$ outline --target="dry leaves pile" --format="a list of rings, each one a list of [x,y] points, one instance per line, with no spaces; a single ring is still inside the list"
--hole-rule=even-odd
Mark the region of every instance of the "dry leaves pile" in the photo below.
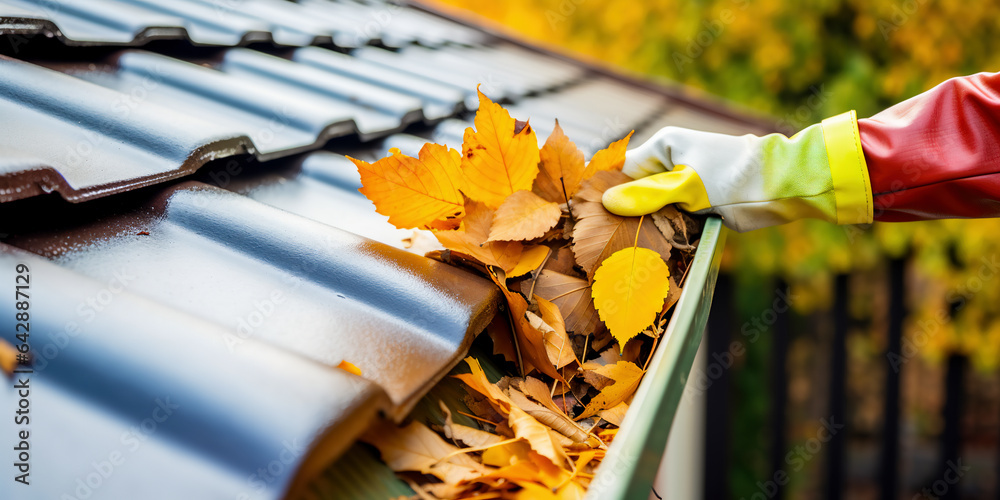
[[[510,375],[492,384],[476,359],[465,359],[472,373],[459,375],[469,394],[465,401],[479,429],[454,423],[451,409],[441,405],[447,419],[437,432],[417,421],[401,427],[383,423],[369,431],[362,439],[378,448],[384,461],[409,482],[420,498],[581,498],[626,412],[666,322],[666,314],[676,301],[695,247],[699,223],[669,206],[650,216],[634,218],[615,216],[604,209],[600,199],[607,188],[631,180],[621,172],[630,135],[595,153],[589,163],[557,124],[541,149],[531,125],[511,118],[507,111],[481,93],[474,125],[465,132],[462,153],[437,144],[425,144],[415,159],[396,150],[374,164],[351,158],[361,174],[363,192],[396,227],[430,230],[447,250],[428,255],[441,261],[470,268],[493,280],[505,295],[508,307],[489,327],[495,354],[502,355],[514,368]]]

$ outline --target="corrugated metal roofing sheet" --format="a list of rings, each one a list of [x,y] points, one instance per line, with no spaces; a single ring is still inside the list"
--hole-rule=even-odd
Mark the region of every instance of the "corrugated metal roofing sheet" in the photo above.
[[[306,0],[297,3],[284,0],[173,0],[166,2],[151,0],[88,0],[84,2],[64,2],[49,0],[1,0],[0,5],[0,29],[12,34],[53,36],[70,45],[140,45],[158,39],[187,39],[196,44],[233,46],[256,42],[272,42],[283,45],[334,44],[341,47],[357,47],[376,40],[389,47],[400,47],[414,42],[434,46],[448,43],[475,44],[484,41],[484,34],[467,27],[420,11],[386,2],[371,1],[359,2],[350,1]]]
[[[664,124],[750,131],[750,123],[701,112],[700,108],[575,64],[492,38],[424,12],[377,3],[303,1],[298,5],[275,0],[231,0],[221,7],[234,22],[215,27],[203,0],[155,4],[150,0],[96,0],[47,15],[74,42],[130,43],[157,36],[174,37],[179,26],[198,43],[242,44],[250,33],[294,44],[317,43],[316,32],[325,31],[339,45],[358,32],[402,50],[365,47],[347,54],[315,46],[260,51],[243,48],[159,53],[139,50],[65,53],[68,57],[29,61],[0,57],[0,202],[0,222],[0,271],[7,281],[16,262],[33,269],[36,419],[37,479],[28,498],[76,498],[282,497],[340,453],[378,412],[400,418],[430,386],[458,361],[499,302],[495,288],[485,281],[404,250],[404,238],[420,239],[420,234],[393,228],[358,191],[358,172],[340,153],[374,161],[390,147],[412,150],[428,138],[458,147],[476,104],[476,84],[522,119],[530,118],[542,142],[556,119],[587,154],[637,128],[635,144]],[[130,463],[97,486],[87,484],[115,451]],[[13,23],[0,19],[0,32],[25,33],[38,26]],[[26,0],[0,0],[0,13],[37,4]],[[362,378],[332,368],[345,359],[361,367]],[[16,404],[9,386],[0,390],[0,407]],[[158,422],[169,403],[181,405],[171,418]],[[9,481],[0,483],[0,498],[15,493]],[[127,435],[138,427],[139,449]],[[0,329],[1,336],[14,341],[12,329]],[[192,180],[172,180],[198,171]]]

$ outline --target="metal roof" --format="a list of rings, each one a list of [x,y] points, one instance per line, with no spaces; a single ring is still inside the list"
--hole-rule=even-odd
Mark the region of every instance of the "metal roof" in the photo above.
[[[422,234],[393,228],[358,191],[358,173],[342,154],[375,161],[391,146],[410,151],[428,139],[458,147],[471,120],[477,84],[522,119],[530,118],[542,142],[556,119],[587,155],[636,128],[635,144],[666,124],[731,132],[759,132],[759,124],[693,101],[513,43],[416,9],[376,3],[266,0],[221,2],[240,17],[226,26],[232,38],[212,38],[204,1],[185,0],[154,7],[152,1],[99,0],[31,14],[66,44],[139,44],[153,37],[189,36],[194,43],[244,44],[248,33],[262,33],[288,44],[316,43],[316,32],[345,35],[386,8],[393,12],[379,44],[403,46],[397,51],[371,45],[347,52],[327,46],[188,49],[171,45],[134,49],[58,46],[43,53],[7,49],[0,66],[0,277],[11,284],[16,263],[28,264],[32,274],[33,412],[34,484],[26,491],[9,481],[0,482],[0,498],[50,498],[87,493],[76,489],[115,451],[130,464],[91,487],[93,498],[175,498],[183,496],[275,499],[290,494],[342,452],[378,413],[400,419],[429,388],[457,363],[501,302],[488,281],[421,256],[403,241]],[[14,23],[10,11],[50,3],[0,0],[0,33],[23,34],[40,23]],[[9,383],[0,392],[0,412],[18,403]],[[361,367],[361,378],[334,368],[343,359]],[[0,448],[11,450],[13,434],[0,434]],[[171,404],[180,405],[168,419],[157,421]],[[3,328],[0,335],[17,344],[13,329]],[[13,303],[4,301],[1,314],[13,317]]]
[[[48,0],[1,0],[0,5],[0,31],[22,35],[40,35],[57,38],[68,45],[141,45],[152,40],[171,39],[186,39],[196,44],[232,46],[258,42],[273,42],[280,45],[298,46],[316,44],[334,44],[340,47],[358,47],[374,41],[389,47],[399,47],[416,42],[430,47],[452,43],[465,44],[480,44],[485,38],[481,32],[414,9],[405,8],[388,2],[371,1],[357,2],[348,0],[334,3],[324,0],[304,0],[297,2],[282,0],[173,0],[166,2],[151,0],[88,0],[84,2],[67,2]]]

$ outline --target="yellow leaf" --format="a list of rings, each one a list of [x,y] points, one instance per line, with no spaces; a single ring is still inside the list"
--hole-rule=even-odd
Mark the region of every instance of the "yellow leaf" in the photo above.
[[[571,140],[566,136],[556,120],[555,128],[546,141],[540,152],[540,171],[534,182],[533,191],[544,199],[561,204],[568,201],[567,196],[571,198],[579,188],[583,178],[585,167],[583,154]]]
[[[556,465],[562,467],[567,463],[568,459],[562,447],[552,436],[549,428],[516,406],[510,406],[509,425],[513,430],[516,436],[525,439],[534,451],[550,460]]]
[[[602,376],[612,379],[614,383],[602,389],[598,395],[594,397],[577,419],[586,418],[596,414],[602,410],[612,409],[632,396],[637,388],[644,372],[636,364],[626,361],[619,362],[599,367],[593,371]]]
[[[461,157],[457,151],[438,144],[427,143],[420,150],[419,159],[404,155],[397,149],[392,149],[389,156],[372,163],[348,157],[359,170],[362,186],[359,191],[375,204],[377,212],[389,217],[389,222],[402,229],[438,226],[435,222],[458,218],[463,215],[464,201],[460,191],[461,173]]]
[[[512,241],[531,240],[542,236],[559,222],[562,213],[557,203],[546,201],[530,191],[522,190],[514,193],[505,199],[494,214],[490,235],[487,241]]]
[[[451,485],[475,479],[490,472],[488,469],[467,455],[459,453],[454,455],[459,449],[443,440],[438,434],[419,422],[413,422],[402,428],[388,422],[383,422],[372,427],[362,436],[362,440],[376,447],[379,451],[384,462],[395,471],[414,471],[432,475]]]
[[[496,266],[502,268],[506,272],[512,271],[519,262],[523,248],[522,244],[518,242],[487,242],[493,217],[493,211],[480,203],[470,201],[465,208],[466,214],[458,230],[433,231],[435,235],[441,244],[451,250],[471,257],[486,265]]]
[[[629,140],[634,131],[630,131],[628,135],[622,139],[614,142],[606,148],[595,153],[588,164],[582,178],[587,179],[600,171],[615,170],[620,171],[623,167]]]
[[[592,291],[595,306],[601,318],[621,347],[630,339],[652,324],[660,311],[669,292],[669,269],[657,252],[645,248],[633,247],[617,251],[605,260],[595,273]]]
[[[551,250],[542,244],[530,247],[522,252],[520,259],[515,267],[507,275],[508,279],[518,277],[533,271],[539,267],[543,263]]]
[[[343,360],[339,363],[338,368],[339,368],[355,375],[360,376],[362,375],[360,368],[353,364],[345,360]]]
[[[538,171],[539,151],[535,134],[529,123],[516,132],[516,122],[506,110],[478,91],[480,103],[474,122],[475,130],[470,127],[465,132],[461,165],[463,174],[462,191],[471,199],[482,202],[492,208],[499,207],[508,196],[520,190],[530,190]]]
[[[586,182],[577,195],[573,199],[573,211],[577,221],[573,231],[573,250],[578,264],[592,277],[597,267],[613,253],[636,244],[636,236],[638,232],[638,246],[656,250],[665,260],[669,260],[672,247],[660,231],[652,223],[640,224],[641,217],[621,217],[608,212],[604,207],[601,200],[604,191],[611,187],[631,180],[627,175],[616,171],[599,172]]]
[[[520,440],[514,442],[510,442],[484,450],[482,460],[484,464],[497,467],[506,467],[520,462],[529,460],[530,446],[526,441]],[[485,477],[489,478],[497,478],[502,477],[503,469]]]

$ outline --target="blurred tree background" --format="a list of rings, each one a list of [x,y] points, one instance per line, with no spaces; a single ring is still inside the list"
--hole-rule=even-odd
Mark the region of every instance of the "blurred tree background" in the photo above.
[[[949,77],[1000,69],[1000,7],[996,3],[952,0],[808,0],[797,2],[770,0],[506,0],[502,2],[442,0],[492,20],[522,37],[653,78],[664,79],[694,87],[774,117],[782,128],[796,130],[852,108],[865,117],[930,88]],[[865,437],[878,434],[879,419],[877,402],[887,360],[885,354],[885,270],[889,259],[905,258],[907,287],[902,400],[904,415],[904,479],[918,486],[934,477],[920,478],[918,460],[907,451],[940,433],[941,361],[953,353],[967,356],[975,370],[967,382],[971,408],[992,417],[969,416],[963,426],[972,441],[996,445],[1000,398],[995,374],[1000,357],[1000,228],[996,220],[954,220],[841,228],[815,220],[730,237],[724,266],[735,276],[738,323],[761,313],[761,293],[770,294],[780,282],[788,285],[799,328],[823,330],[832,299],[832,282],[836,274],[850,274],[851,331],[848,339],[849,407],[854,458],[865,464]],[[733,466],[728,475],[735,498],[757,492],[754,482],[768,476],[760,431],[766,418],[767,341],[752,343],[738,364],[734,385]],[[793,338],[790,353],[789,445],[808,438],[816,429],[804,423],[826,411],[817,407],[816,394],[824,391],[822,377],[810,372],[824,345],[813,337]],[[791,497],[812,497],[819,486],[806,475],[796,474]],[[995,464],[981,474],[992,478]]]

